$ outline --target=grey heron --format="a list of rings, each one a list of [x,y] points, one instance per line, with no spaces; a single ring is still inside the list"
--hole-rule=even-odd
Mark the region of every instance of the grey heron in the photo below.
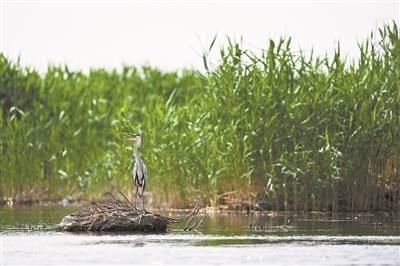
[[[132,174],[132,178],[136,188],[134,205],[136,210],[138,210],[136,206],[137,197],[141,198],[142,200],[142,211],[144,211],[145,212],[143,195],[144,193],[145,187],[147,182],[148,174],[146,165],[140,157],[140,155],[138,149],[140,148],[142,141],[141,135],[138,133],[136,133],[132,135],[126,140],[135,141],[134,148],[134,165]]]

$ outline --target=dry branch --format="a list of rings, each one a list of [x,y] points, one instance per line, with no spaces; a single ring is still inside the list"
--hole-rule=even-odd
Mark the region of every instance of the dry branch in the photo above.
[[[113,200],[109,201],[97,202],[91,203],[85,207],[69,215],[65,216],[61,222],[57,227],[57,230],[66,231],[118,231],[141,232],[163,233],[167,231],[171,224],[177,224],[186,222],[185,231],[197,230],[204,220],[205,216],[198,222],[191,223],[198,213],[200,208],[200,204],[197,204],[191,212],[183,218],[177,219],[163,216],[158,214],[136,210],[124,196],[125,201],[119,200],[112,196]]]

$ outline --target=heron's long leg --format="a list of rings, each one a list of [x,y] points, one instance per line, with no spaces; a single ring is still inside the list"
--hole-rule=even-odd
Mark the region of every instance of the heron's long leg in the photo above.
[[[144,196],[143,194],[141,198],[142,200],[142,211],[145,213],[146,212],[144,204]]]
[[[136,185],[135,199],[134,204],[135,210],[138,210],[136,205],[138,193],[138,188]]]

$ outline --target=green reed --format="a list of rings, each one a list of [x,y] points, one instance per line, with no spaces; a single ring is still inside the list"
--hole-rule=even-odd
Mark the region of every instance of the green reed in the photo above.
[[[120,71],[92,70],[87,74],[71,71],[66,67],[49,67],[45,75],[40,75],[33,69],[21,67],[18,62],[10,62],[4,55],[0,55],[1,143],[0,197],[5,198],[60,198],[65,196],[98,198],[105,192],[131,192],[132,145],[124,140],[126,134],[139,131],[143,134],[142,156],[148,165],[150,175],[148,188],[156,205],[185,206],[190,202],[199,199],[210,205],[224,204],[231,200],[259,205],[265,209],[286,210],[366,210],[399,209],[400,155],[400,47],[398,27],[394,24],[381,28],[378,37],[373,36],[359,44],[359,60],[349,61],[340,53],[340,45],[332,55],[321,57],[294,52],[290,46],[290,39],[271,40],[266,50],[258,56],[234,43],[221,50],[220,64],[204,74],[191,70],[164,72],[148,67],[139,68],[126,66]]]

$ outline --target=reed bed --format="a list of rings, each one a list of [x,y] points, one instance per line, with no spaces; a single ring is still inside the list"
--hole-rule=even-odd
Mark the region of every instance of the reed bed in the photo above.
[[[398,27],[395,23],[380,28],[378,36],[372,36],[359,44],[359,59],[351,61],[341,54],[339,45],[332,55],[323,56],[307,55],[291,50],[290,38],[271,41],[262,54],[254,54],[234,42],[221,50],[220,63],[210,70],[206,62],[206,73],[190,70],[163,72],[154,68],[125,66],[122,70],[93,69],[87,74],[71,71],[66,67],[51,67],[42,75],[32,68],[23,67],[0,54],[1,138],[0,198],[9,199],[61,198],[66,196],[95,198],[106,192],[121,191],[129,194],[132,188],[130,178],[133,149],[124,139],[126,133],[140,131],[143,135],[142,156],[148,165],[150,176],[148,190],[152,192],[154,205],[182,207],[192,200],[199,199],[209,205],[242,203],[251,208],[274,210],[400,210],[400,45]]]

